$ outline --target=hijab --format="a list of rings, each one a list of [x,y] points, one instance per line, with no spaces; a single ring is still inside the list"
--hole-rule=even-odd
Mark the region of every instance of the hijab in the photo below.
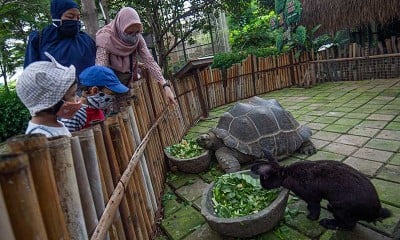
[[[86,68],[95,64],[96,47],[92,38],[87,34],[80,30],[74,37],[64,37],[59,34],[58,27],[60,23],[59,19],[60,19],[64,12],[72,8],[76,8],[79,9],[78,5],[72,0],[52,0],[50,10],[53,21],[53,23],[42,30],[41,32],[35,31],[30,34],[25,57],[24,67],[28,66],[31,63],[37,61],[50,61],[44,54],[44,52],[49,52],[61,64],[66,66],[75,65],[77,77],[84,68]]]
[[[142,32],[143,28],[138,13],[132,8],[128,7],[124,7],[116,15],[115,19],[98,31],[96,35],[96,45],[100,47],[105,48],[110,54],[110,67],[118,71],[123,72],[128,72],[130,69],[130,60],[129,56],[137,50],[138,44],[142,41],[144,41],[140,33],[135,44],[128,44],[121,39],[120,37],[125,31],[128,27],[134,24],[140,24],[140,32]]]

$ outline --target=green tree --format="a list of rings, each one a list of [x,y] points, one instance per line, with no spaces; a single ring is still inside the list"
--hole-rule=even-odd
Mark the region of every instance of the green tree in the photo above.
[[[21,67],[23,64],[25,51],[25,47],[27,42],[27,37],[32,29],[41,28],[48,20],[48,16],[49,6],[47,1],[43,0],[29,0],[25,1],[9,0],[0,0],[0,16],[2,20],[0,24],[0,73],[3,78],[6,91],[8,91],[7,81],[9,76],[15,73],[17,67]]]

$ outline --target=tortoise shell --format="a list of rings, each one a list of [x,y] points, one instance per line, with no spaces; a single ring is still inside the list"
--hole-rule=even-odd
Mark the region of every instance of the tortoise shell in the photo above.
[[[218,138],[222,139],[226,146],[237,150],[245,154],[251,155],[257,158],[265,158],[268,154],[272,154],[278,158],[287,156],[294,152],[306,141],[308,141],[312,133],[310,128],[299,124],[295,119],[290,112],[284,109],[277,100],[273,99],[266,100],[259,97],[252,97],[246,102],[241,102],[236,104],[232,107],[220,117],[217,127],[212,130]]]

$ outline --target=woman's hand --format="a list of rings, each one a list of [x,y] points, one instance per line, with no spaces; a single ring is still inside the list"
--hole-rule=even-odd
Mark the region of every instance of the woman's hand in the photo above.
[[[169,86],[165,86],[167,87],[164,87],[166,97],[168,98],[169,102],[173,105],[177,105],[177,102],[174,94]]]

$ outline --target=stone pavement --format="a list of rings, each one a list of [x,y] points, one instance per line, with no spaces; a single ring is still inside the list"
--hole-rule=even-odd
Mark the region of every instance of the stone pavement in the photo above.
[[[278,226],[271,232],[256,236],[250,239],[316,239],[331,240],[338,239],[373,240],[400,239],[400,137],[400,79],[376,79],[368,81],[344,82],[331,82],[320,84],[309,89],[295,88],[288,88],[261,95],[264,98],[276,98],[300,123],[308,125],[313,131],[312,140],[318,149],[317,153],[311,156],[296,154],[279,163],[286,164],[303,160],[330,160],[341,161],[354,167],[369,177],[376,188],[384,207],[390,209],[393,216],[376,224],[360,222],[353,231],[347,232],[327,230],[319,226],[317,221],[311,221],[306,218],[306,212],[305,203],[291,195],[284,218]],[[165,234],[157,237],[157,239],[186,240],[196,240],[205,239],[209,240],[228,239],[211,230],[200,213],[201,196],[203,189],[221,173],[214,162],[208,172],[200,174],[169,173],[163,201],[164,205],[164,217],[161,222],[161,228]],[[219,116],[229,108],[230,104],[212,110],[209,119],[201,121],[189,131],[185,138],[193,138],[215,126]],[[322,217],[331,214],[327,211],[323,210]],[[321,204],[326,207],[326,201]]]

